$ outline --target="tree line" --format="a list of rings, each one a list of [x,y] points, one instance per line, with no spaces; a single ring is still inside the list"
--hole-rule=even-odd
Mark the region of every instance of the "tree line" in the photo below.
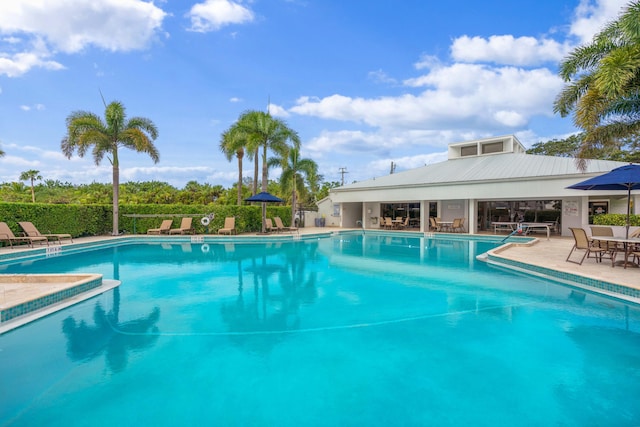
[[[237,205],[237,183],[227,188],[220,185],[215,185],[193,181],[186,183],[184,187],[180,188],[173,186],[168,183],[159,181],[145,181],[141,182],[127,182],[120,184],[119,199],[124,204],[192,204]],[[32,202],[54,204],[112,204],[112,184],[107,183],[75,184],[41,178],[35,181],[32,195],[30,181],[25,182],[9,182],[0,184],[0,200],[6,202],[14,202],[23,203]],[[305,207],[313,207],[316,200],[320,200],[328,195],[330,188],[339,186],[339,182],[322,182],[319,186],[318,191],[313,192],[306,188],[301,192],[302,196],[299,200],[299,204]],[[268,186],[268,191],[284,200],[286,204],[291,204],[291,194],[283,189],[280,181],[269,181]],[[252,178],[244,177],[242,185],[242,204],[248,204],[243,200],[252,195]]]

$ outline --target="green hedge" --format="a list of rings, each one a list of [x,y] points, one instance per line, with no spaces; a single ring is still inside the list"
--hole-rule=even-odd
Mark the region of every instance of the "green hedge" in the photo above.
[[[0,203],[0,220],[6,222],[15,234],[22,233],[17,221],[30,221],[43,233],[68,233],[75,237],[112,234],[112,205],[80,205],[25,203]],[[182,218],[172,215],[194,215],[193,224],[198,234],[204,234],[207,230],[200,222],[201,214],[214,214],[214,218],[208,226],[208,233],[214,234],[224,225],[225,217],[232,216],[236,218],[235,226],[239,233],[261,231],[261,206],[195,205],[157,205],[120,205],[119,229],[128,234],[133,234],[135,225],[135,234],[146,234],[147,229],[158,227],[163,219],[174,219],[173,227],[177,229]],[[291,214],[291,206],[267,206],[267,217],[281,216],[284,225],[289,225]],[[156,217],[132,218],[127,214],[160,215]]]
[[[626,226],[626,214],[601,214],[592,216],[592,223],[595,225],[603,225],[622,226]],[[630,226],[640,226],[640,215],[631,214],[630,217]]]

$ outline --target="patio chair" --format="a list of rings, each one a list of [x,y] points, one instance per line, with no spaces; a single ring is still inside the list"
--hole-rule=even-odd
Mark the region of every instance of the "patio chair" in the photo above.
[[[30,222],[24,221],[18,223],[19,225],[24,231],[27,237],[45,237],[49,240],[56,241],[61,245],[63,239],[68,239],[73,243],[72,235],[63,233],[58,234],[54,233],[50,234],[44,234],[40,233],[38,229]]]
[[[430,227],[430,231],[440,231],[440,228],[436,221],[434,217],[429,217]]]
[[[569,227],[574,237],[574,244],[566,260],[566,261],[581,265],[585,259],[593,253],[597,262],[601,262],[603,253],[608,251],[608,249],[599,246],[589,239],[585,230],[581,228]],[[584,250],[585,252],[583,256],[579,262],[577,261],[570,260],[572,253],[576,250]]]
[[[188,234],[193,234],[195,233],[195,229],[192,225],[193,218],[191,217],[183,217],[181,221],[180,227],[168,230],[170,235],[177,234],[183,235]]]
[[[46,243],[48,247],[48,238],[43,236],[30,237],[28,236],[15,236],[13,232],[5,222],[0,222],[0,241],[4,241],[9,243],[10,246],[13,250],[13,243],[27,243],[31,247],[33,247],[33,242]]]
[[[384,217],[384,228],[387,229],[393,229],[393,222],[391,218],[392,217]]]
[[[274,230],[277,231],[277,229],[273,226],[273,222],[271,218],[266,218],[265,221],[265,228],[267,232],[273,232]]]
[[[160,227],[158,228],[153,229],[149,229],[147,230],[147,234],[158,234],[156,235],[165,234],[169,234],[169,232],[171,228],[173,220],[171,219],[167,219],[169,220],[163,220]]]
[[[224,227],[218,230],[218,234],[237,234],[237,232],[235,226],[235,217],[226,217],[225,220]]]
[[[607,237],[613,237],[614,235],[612,227],[608,226],[591,226],[591,232],[592,236]],[[596,240],[595,244],[600,246],[610,251],[614,251],[618,249],[618,245],[614,242],[597,242]]]
[[[294,227],[286,227],[284,226],[282,221],[281,218],[276,216],[274,219],[276,226],[277,230],[280,231],[290,231],[288,232],[298,231],[298,228]]]
[[[463,232],[465,231],[464,224],[464,218],[455,218],[451,226],[451,231],[456,232]]]
[[[409,216],[408,216],[406,217],[405,217],[403,222],[397,223],[396,224],[398,229],[406,229],[409,225]]]

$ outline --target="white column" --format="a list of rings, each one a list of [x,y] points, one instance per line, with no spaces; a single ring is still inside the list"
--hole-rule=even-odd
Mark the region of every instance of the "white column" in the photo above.
[[[467,215],[468,219],[468,223],[465,228],[467,229],[470,234],[477,234],[477,203],[476,199],[470,199],[467,201],[468,205],[468,213]]]

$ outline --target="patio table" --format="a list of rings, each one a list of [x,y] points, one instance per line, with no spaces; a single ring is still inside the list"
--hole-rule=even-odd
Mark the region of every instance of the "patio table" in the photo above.
[[[450,230],[453,224],[453,221],[436,221],[436,224],[439,226],[440,230]]]
[[[594,241],[612,243],[619,243],[623,245],[623,249],[625,256],[623,264],[625,269],[629,265],[634,267],[638,267],[634,262],[628,263],[628,257],[632,249],[636,245],[640,245],[640,238],[626,238],[622,237],[600,236],[593,236],[590,238]],[[618,250],[614,250],[612,257],[612,268],[615,264],[615,260]]]

